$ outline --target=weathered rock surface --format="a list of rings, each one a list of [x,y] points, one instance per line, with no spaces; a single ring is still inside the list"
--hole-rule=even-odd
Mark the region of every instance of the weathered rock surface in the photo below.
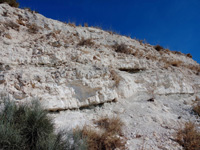
[[[166,149],[176,149],[177,144],[169,139],[178,121],[177,117],[181,116],[183,121],[190,119],[195,119],[189,110],[192,102],[196,96],[200,95],[200,65],[188,56],[178,52],[173,52],[166,50],[157,51],[154,47],[148,44],[144,44],[136,40],[99,29],[90,27],[77,27],[47,18],[37,13],[11,7],[6,4],[0,4],[0,91],[7,94],[18,102],[25,102],[33,98],[38,98],[46,109],[50,111],[55,111],[68,110],[58,114],[54,114],[56,123],[58,127],[68,127],[72,128],[76,125],[84,124],[101,115],[119,115],[126,123],[127,128],[125,131],[130,139],[129,144],[130,149],[136,148],[138,144],[145,140],[148,148],[152,145],[153,149],[159,149],[159,143]],[[125,45],[125,50],[121,52],[116,49],[116,45]],[[135,138],[136,134],[148,139]],[[153,103],[146,100],[153,98]],[[83,45],[79,42],[84,40],[86,41]],[[82,110],[76,110],[85,107],[90,107]]]

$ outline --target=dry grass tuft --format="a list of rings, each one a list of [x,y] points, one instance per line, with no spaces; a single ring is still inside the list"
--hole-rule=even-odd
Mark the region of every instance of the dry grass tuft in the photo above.
[[[117,134],[122,135],[122,127],[124,124],[119,117],[107,118],[109,117],[101,117],[100,119],[94,122],[95,124],[101,128],[105,129],[107,132]]]
[[[99,131],[95,130],[90,127],[86,126],[85,125],[81,131],[80,128],[78,132],[81,132],[82,138],[85,138],[87,143],[88,149],[91,150],[112,150],[116,149],[125,150],[126,140],[124,137],[118,135],[120,134],[118,133],[122,134],[122,129],[123,123],[120,119],[116,117],[114,118],[103,117],[96,121],[95,122],[100,129],[104,129],[101,131],[101,130]]]
[[[12,29],[18,31],[19,31],[19,25],[11,21],[7,22],[4,24],[7,29],[11,28]]]
[[[52,42],[51,45],[51,46],[59,48],[63,45],[58,41],[54,41],[56,42]]]
[[[76,26],[77,25],[73,22],[69,22],[68,25],[75,28]]]
[[[182,61],[178,60],[174,60],[170,62],[168,62],[168,63],[173,66],[175,67],[179,67],[182,63]]]
[[[123,43],[121,44],[115,43],[117,44],[113,45],[113,47],[115,51],[115,52],[127,54],[132,54],[132,51],[129,47],[128,49],[128,46]]]
[[[115,83],[115,86],[118,86],[120,82],[121,78],[119,74],[114,70],[111,69],[110,71],[110,75],[113,81],[114,79]]]
[[[19,2],[18,4],[17,0],[0,0],[0,5],[2,3],[6,3],[10,5],[12,7],[19,7]]]
[[[40,28],[40,27],[33,23],[34,24],[28,24],[26,25],[28,29],[28,32],[34,34],[38,33],[38,32]]]
[[[162,46],[158,45],[154,46],[154,48],[158,51],[164,50],[164,48]]]
[[[186,57],[192,58],[192,55],[189,53],[185,55],[188,56]]]
[[[194,73],[198,75],[199,74],[200,76],[199,72],[200,74],[200,65],[196,65],[188,64],[190,65],[185,65],[185,67],[193,71]]]
[[[88,27],[88,23],[84,23],[84,27]]]
[[[48,24],[44,24],[44,28],[48,30],[50,30],[50,26],[49,28]]]
[[[194,124],[195,123],[190,122],[186,122],[188,123],[185,123],[184,127],[179,129],[177,133],[176,134],[176,139],[175,139],[184,149],[185,150],[199,150],[200,148],[200,132],[198,131],[197,130]]]
[[[22,19],[17,19],[17,23],[21,25],[25,26],[25,24]]]
[[[181,55],[185,55],[184,54],[178,51],[172,51],[173,54]]]
[[[193,111],[199,116],[200,116],[200,99],[197,97],[193,107]]]
[[[85,46],[83,45],[88,46],[93,46],[95,44],[92,40],[91,38],[87,39],[81,38],[80,43],[79,41],[78,46]]]
[[[5,37],[8,39],[12,39],[11,35],[7,33],[6,35],[5,33]]]

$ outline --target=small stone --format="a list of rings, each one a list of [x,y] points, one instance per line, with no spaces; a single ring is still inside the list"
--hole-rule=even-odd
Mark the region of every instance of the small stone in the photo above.
[[[5,70],[11,70],[11,67],[8,65],[6,65],[5,68]]]
[[[150,102],[154,102],[154,98],[151,98],[146,101]]]
[[[4,71],[4,68],[2,63],[0,63],[0,71]]]
[[[26,98],[26,94],[24,93],[14,93],[13,97],[17,100],[21,100],[25,98]]]
[[[0,75],[0,84],[3,84],[5,82],[4,75]]]
[[[185,101],[182,103],[186,105],[189,104]]]

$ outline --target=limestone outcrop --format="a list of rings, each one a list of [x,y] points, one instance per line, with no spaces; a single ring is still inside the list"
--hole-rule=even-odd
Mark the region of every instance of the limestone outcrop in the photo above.
[[[188,55],[164,49],[157,49],[153,46],[146,43],[97,28],[93,27],[82,27],[69,24],[47,18],[37,13],[25,9],[13,8],[6,4],[0,4],[0,92],[7,94],[16,101],[22,103],[34,98],[39,99],[44,107],[50,111],[56,111],[67,110],[68,117],[75,116],[80,119],[87,116],[85,112],[70,112],[71,109],[76,109],[103,104],[105,103],[105,111],[101,110],[99,112],[110,114],[115,113],[123,115],[128,125],[134,125],[126,130],[132,131],[133,126],[141,127],[137,134],[145,131],[145,127],[151,122],[165,126],[173,124],[176,120],[171,111],[175,109],[174,107],[183,102],[191,105],[191,100],[200,95],[200,65]],[[155,106],[150,103],[144,104],[143,101],[151,98],[157,99]],[[142,115],[142,110],[151,113],[151,116]],[[139,124],[131,122],[129,117],[135,118]],[[62,124],[57,115],[57,119],[58,126]],[[146,133],[151,133],[152,130],[157,130],[156,126]],[[173,105],[172,103],[180,98],[181,100]],[[163,119],[165,112],[168,119]],[[176,109],[180,115],[182,110]],[[127,135],[132,136],[131,131]],[[88,119],[92,118],[90,114]],[[140,122],[144,121],[142,126]],[[168,97],[170,103],[167,102]],[[85,122],[85,118],[81,121]],[[164,133],[165,129],[161,131]]]
[[[39,14],[26,10],[12,8],[3,3],[0,7],[0,34],[1,32],[0,41],[0,65],[1,69],[0,78],[0,89],[9,93],[14,99],[22,101],[31,98],[36,97],[40,99],[47,109],[52,110],[59,110],[77,108],[130,97],[138,92],[149,92],[152,94],[164,94],[187,93],[193,94],[200,91],[200,82],[196,80],[199,66],[195,61],[185,55],[173,53],[165,50],[158,51],[152,46],[127,37],[114,34],[99,29],[88,27],[77,27],[57,21],[46,18]],[[122,52],[116,52],[115,45],[123,45]],[[81,46],[80,42],[84,43]]]

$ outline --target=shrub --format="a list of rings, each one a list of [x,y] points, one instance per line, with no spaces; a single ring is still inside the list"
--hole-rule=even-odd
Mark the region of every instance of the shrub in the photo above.
[[[184,54],[178,51],[172,51],[173,54],[182,55]]]
[[[189,53],[185,55],[188,56],[186,57],[192,58],[192,55]]]
[[[10,28],[14,30],[19,31],[19,28],[20,26],[14,22],[10,21],[9,21],[4,24],[6,28]]]
[[[64,135],[68,135],[64,138],[68,140],[64,140],[67,141],[68,149],[66,150],[70,149],[68,150],[88,150],[87,139],[84,137],[83,136],[81,130],[74,130],[74,132],[72,133],[68,133]],[[74,142],[70,142],[70,140],[72,141]]]
[[[122,127],[124,124],[120,119],[119,117],[107,118],[109,117],[101,117],[100,119],[94,122],[96,124],[101,128],[105,129],[106,131],[112,133],[121,135],[122,133]]]
[[[47,141],[44,139],[53,132],[54,128],[53,124],[48,116],[46,111],[42,110],[38,103],[34,103],[32,106],[31,110],[24,110],[24,108],[20,111],[18,116],[23,115],[18,119],[19,121],[22,117],[24,121],[21,121],[25,123],[23,123],[23,127],[21,130],[21,135],[26,139],[25,142],[26,145],[29,145],[30,149],[34,149],[38,146],[40,146],[40,142],[43,140]],[[25,116],[23,116],[24,113]]]
[[[193,110],[199,117],[200,115],[200,99],[198,98],[196,98],[196,102],[194,103]]]
[[[29,11],[31,13],[38,13],[38,11],[34,10],[33,10],[29,7],[25,7],[22,9]]]
[[[18,19],[16,20],[18,24],[25,26],[25,25],[22,19]]]
[[[40,27],[33,23],[34,24],[28,24],[26,25],[28,29],[28,32],[34,34],[38,33]]]
[[[100,129],[104,129],[102,131],[98,131],[91,128],[92,127],[84,126],[82,130],[79,129],[78,132],[82,134],[80,135],[85,138],[87,142],[89,150],[112,150],[117,149],[124,150],[125,148],[126,141],[124,137],[120,137],[119,134],[122,134],[122,125],[123,125],[122,121],[118,118],[113,118],[103,117],[98,120],[94,122]]]
[[[8,33],[4,35],[7,39],[12,39],[11,35]]]
[[[200,148],[200,131],[199,133],[195,127],[194,123],[190,122],[186,122],[188,123],[185,123],[184,127],[179,129],[177,133],[176,134],[176,141],[186,150],[199,150]]]
[[[23,145],[23,143],[22,145],[23,140],[20,134],[20,131],[15,128],[14,129],[14,124],[11,124],[7,122],[3,122],[3,120],[1,120],[0,123],[0,149],[10,150],[11,149],[20,150]]]
[[[74,143],[73,146],[70,142],[71,138],[66,132],[60,132],[55,135],[54,126],[51,120],[47,115],[47,112],[44,110],[42,108],[37,101],[33,101],[30,105],[20,105],[18,106],[14,103],[9,100],[5,100],[3,109],[0,112],[0,149],[9,150],[13,149],[18,150],[69,150],[74,149],[75,145],[77,149],[84,150],[81,146],[85,145],[85,141],[82,140],[82,144],[78,144]],[[79,140],[74,134],[72,138],[76,142],[80,141]]]
[[[84,23],[84,27],[88,27],[88,23]]]
[[[52,42],[51,45],[54,47],[58,47],[59,48],[63,45],[58,41],[54,41],[56,42]]]
[[[76,26],[77,25],[73,22],[69,22],[68,25],[75,28]]]
[[[113,45],[113,47],[115,51],[115,52],[128,54],[132,54],[132,53],[131,49],[127,47],[128,46],[123,43],[121,44],[115,43],[117,44]]]
[[[169,64],[175,67],[179,67],[182,63],[182,61],[178,60],[174,60],[168,63],[171,63]]]
[[[78,46],[82,46],[87,45],[85,46],[90,46],[94,45],[94,43],[91,38],[87,39],[81,38],[80,43],[79,41]]]
[[[0,4],[3,3],[7,3],[12,7],[19,7],[19,2],[18,4],[17,0],[0,0]]]
[[[154,48],[158,51],[164,50],[164,48],[162,46],[158,45],[154,46]]]

